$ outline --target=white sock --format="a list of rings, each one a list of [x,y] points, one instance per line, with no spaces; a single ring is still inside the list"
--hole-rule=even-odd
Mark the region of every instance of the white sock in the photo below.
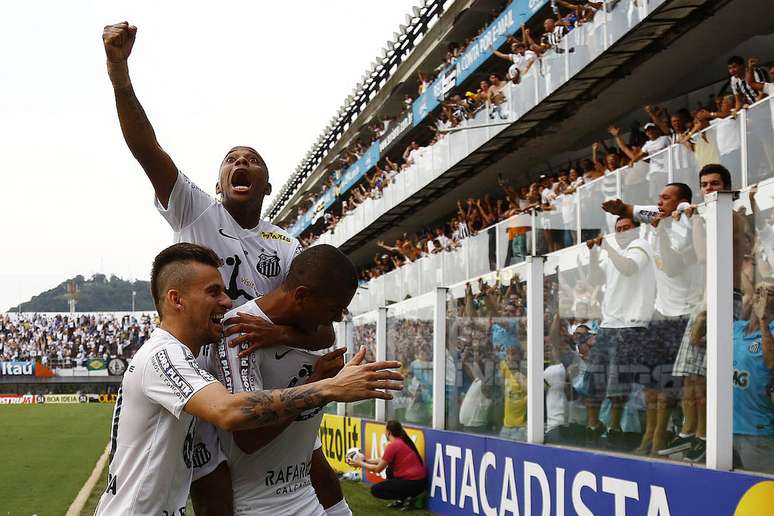
[[[349,507],[345,498],[344,498],[336,504],[330,507],[325,509],[327,516],[352,516],[352,512]]]

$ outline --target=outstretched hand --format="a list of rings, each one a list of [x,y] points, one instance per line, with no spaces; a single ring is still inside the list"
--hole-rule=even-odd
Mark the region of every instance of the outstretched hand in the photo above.
[[[388,370],[400,368],[402,363],[395,361],[384,361],[369,363],[364,363],[366,349],[363,345],[352,359],[347,363],[335,377],[330,380],[333,400],[344,402],[351,402],[376,398],[380,399],[391,400],[393,396],[385,390],[403,390],[403,375],[395,371]]]

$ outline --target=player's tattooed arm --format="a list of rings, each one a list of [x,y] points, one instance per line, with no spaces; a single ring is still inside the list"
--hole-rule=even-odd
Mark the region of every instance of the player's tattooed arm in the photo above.
[[[177,168],[172,160],[159,144],[156,138],[155,132],[145,112],[136,96],[130,80],[127,62],[135,40],[137,28],[125,22],[106,26],[103,31],[103,39],[107,60],[107,69],[114,91],[117,111],[122,132],[127,145],[135,158],[140,164],[153,185],[157,198],[166,208],[178,174]]]
[[[281,434],[297,417],[285,417],[274,424],[258,429],[236,431],[233,434],[235,442],[243,453],[250,454],[255,453]],[[347,348],[339,348],[320,357],[315,364],[311,375],[305,385],[325,379],[335,377],[344,366],[344,354]]]
[[[212,383],[196,392],[185,405],[184,410],[227,431],[232,431],[276,425],[286,418],[293,417],[307,410],[321,406],[332,401],[350,402],[368,399],[392,399],[391,395],[385,391],[402,390],[402,374],[389,370],[400,368],[400,363],[395,361],[387,361],[363,364],[366,350],[364,346],[343,369],[334,377],[297,387],[281,390],[261,391],[232,395],[220,383]]]

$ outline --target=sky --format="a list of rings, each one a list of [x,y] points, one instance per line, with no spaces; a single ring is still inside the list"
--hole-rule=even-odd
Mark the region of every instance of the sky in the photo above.
[[[88,1],[35,0],[5,3],[0,9],[3,28],[0,32],[0,226],[0,312],[75,275],[114,274],[127,279],[149,279],[151,261],[158,251],[172,243],[173,233],[154,208],[152,187],[123,143],[107,73],[101,36],[104,25],[127,20],[139,29],[129,65],[135,91],[155,129],[159,141],[179,168],[207,192],[214,193],[219,164],[228,149],[236,144],[254,146],[265,158],[276,193],[363,74],[418,0],[308,0],[290,3],[232,0],[205,2],[174,0]]]

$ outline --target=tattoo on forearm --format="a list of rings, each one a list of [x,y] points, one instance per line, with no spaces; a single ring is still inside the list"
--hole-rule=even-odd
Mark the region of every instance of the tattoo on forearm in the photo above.
[[[312,384],[282,390],[260,391],[249,394],[242,409],[243,412],[250,422],[262,425],[276,424],[284,419],[296,416],[302,412],[325,404],[324,397],[316,385]]]

